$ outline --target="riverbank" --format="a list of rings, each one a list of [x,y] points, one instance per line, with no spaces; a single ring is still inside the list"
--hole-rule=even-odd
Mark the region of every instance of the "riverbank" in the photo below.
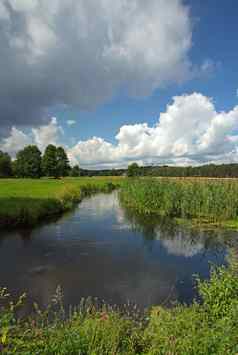
[[[105,305],[98,307],[90,300],[83,300],[77,309],[71,310],[68,315],[63,306],[63,296],[61,291],[58,287],[56,294],[52,299],[52,303],[47,309],[41,310],[35,304],[33,313],[28,319],[19,317],[21,307],[24,306],[24,295],[13,305],[6,290],[0,290],[0,350],[2,354],[63,354],[106,355],[122,354],[126,355],[189,354],[237,354],[238,336],[237,338],[238,320],[237,314],[238,308],[238,264],[234,254],[228,268],[221,267],[212,271],[210,281],[198,281],[198,287],[201,298],[201,304],[195,302],[190,306],[178,305],[171,309],[167,309],[160,306],[154,307],[144,315],[137,313],[136,309],[126,310],[121,310]]]
[[[156,215],[164,217],[176,218],[181,223],[189,223],[195,225],[202,225],[219,226],[233,228],[238,228],[238,180],[226,179],[157,179],[148,178],[144,179],[137,179],[128,181],[124,184],[120,194],[120,198],[123,204],[128,207],[136,210],[140,213],[147,214]]]
[[[221,227],[238,229],[238,179],[181,179],[167,178],[159,179],[155,178],[127,179],[120,177],[103,177],[83,178],[47,179],[0,179],[0,228],[31,227],[56,217],[71,209],[86,196],[98,192],[109,192],[123,185],[120,195],[121,200],[123,204],[143,214],[149,214],[164,217],[176,218],[179,223],[185,223],[202,226]]]
[[[0,228],[31,227],[57,216],[71,209],[85,197],[98,192],[109,192],[121,185],[122,178],[109,178],[77,178],[55,179],[0,179]]]

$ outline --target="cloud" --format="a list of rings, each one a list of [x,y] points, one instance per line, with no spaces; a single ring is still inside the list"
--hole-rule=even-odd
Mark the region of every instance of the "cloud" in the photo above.
[[[205,249],[205,245],[204,245],[206,240],[204,235],[200,235],[200,234],[196,236],[197,238],[195,239],[191,237],[192,236],[188,234],[183,231],[178,231],[176,235],[175,235],[173,239],[165,238],[167,239],[161,239],[161,232],[162,231],[158,230],[158,240],[161,240],[161,243],[166,249],[169,254],[177,256],[182,256],[188,258],[188,257],[192,257],[200,253]]]
[[[1,50],[0,63],[0,96],[1,130],[7,127],[23,125],[36,126],[46,122],[47,109],[51,106],[60,104],[75,105],[82,109],[89,109],[108,100],[122,89],[130,95],[142,96],[150,94],[155,88],[160,88],[172,82],[179,82],[188,78],[192,71],[189,56],[192,34],[189,10],[181,0],[168,1],[164,0],[116,0],[14,0],[0,0],[0,46]]]
[[[227,112],[217,112],[213,100],[199,93],[195,93],[188,95],[175,96],[164,112],[160,113],[159,119],[154,126],[150,126],[146,123],[121,126],[115,138],[117,142],[113,144],[100,137],[95,136],[87,140],[78,142],[66,149],[72,164],[79,164],[83,167],[97,168],[126,167],[129,162],[136,161],[140,164],[161,164],[194,165],[212,162],[217,163],[238,161],[238,105]],[[9,137],[2,140],[0,148],[13,154],[27,144],[37,144],[42,151],[48,143],[61,145],[64,132],[62,128],[58,123],[56,118],[51,118],[50,123],[31,129],[29,135],[13,126]]]
[[[27,145],[31,144],[32,142],[31,137],[24,133],[20,130],[13,126],[11,129],[11,131],[9,137],[3,139],[1,144],[0,145],[0,150],[7,152],[12,155],[15,155],[17,151],[21,150],[22,149]]]
[[[42,152],[48,144],[60,145],[61,138],[64,132],[61,126],[59,126],[55,117],[53,117],[48,124],[40,126],[37,128],[32,128],[28,134],[27,134],[13,126],[11,130],[10,135],[6,138],[2,139],[0,143],[0,150],[7,152],[14,157],[18,151],[22,149],[26,146],[32,144],[36,144]]]
[[[210,162],[230,162],[237,161],[238,155],[238,106],[228,112],[217,112],[212,99],[198,93],[193,94],[174,97],[172,103],[168,105],[166,111],[160,114],[159,120],[155,126],[150,127],[147,123],[122,126],[116,136],[117,144],[112,144],[99,137],[94,137],[86,141],[80,141],[74,146],[68,150],[71,161],[75,163],[78,162],[82,165],[95,167],[100,166],[108,166],[117,164],[126,166],[129,161],[136,161],[146,164],[159,163],[183,165],[192,165]]]
[[[61,126],[58,125],[56,117],[52,117],[50,123],[46,125],[41,126],[38,128],[33,128],[32,130],[34,143],[38,146],[40,150],[44,150],[47,145],[50,144],[59,145],[60,143],[60,139],[61,139],[64,132]]]
[[[76,121],[74,120],[67,120],[67,122],[68,126],[72,126],[76,124]]]

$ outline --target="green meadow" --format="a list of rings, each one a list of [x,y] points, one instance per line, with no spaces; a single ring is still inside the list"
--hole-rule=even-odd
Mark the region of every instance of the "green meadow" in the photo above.
[[[196,223],[205,223],[237,227],[238,223],[238,179],[204,179],[142,178],[138,179],[118,177],[80,177],[82,178],[42,179],[0,179],[0,223],[1,227],[33,226],[70,209],[84,197],[93,193],[110,191],[121,186],[120,197],[123,204],[144,214],[156,214],[160,216],[175,218]]]
[[[45,221],[50,218],[58,215],[70,209],[84,197],[93,193],[100,192],[108,192],[119,186],[121,179],[120,178],[76,178],[54,179],[0,179],[0,227],[32,226]]]

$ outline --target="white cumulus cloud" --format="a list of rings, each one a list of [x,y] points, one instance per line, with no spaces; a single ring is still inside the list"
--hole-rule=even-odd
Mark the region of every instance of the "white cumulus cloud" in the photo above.
[[[61,126],[58,125],[56,117],[52,117],[50,122],[48,123],[50,124],[43,125],[37,128],[33,128],[32,131],[35,144],[38,145],[39,149],[43,150],[48,144],[52,144],[56,145],[60,144],[60,139],[62,136],[64,132]]]
[[[6,138],[2,139],[0,143],[0,150],[7,152],[12,156],[15,157],[16,153],[23,148],[28,145],[33,144],[37,145],[42,152],[48,144],[60,145],[61,139],[64,132],[62,128],[58,123],[56,118],[52,117],[49,123],[38,127],[39,128],[32,128],[28,134],[17,128],[13,126],[11,130],[10,135]]]
[[[7,152],[12,155],[15,155],[17,151],[21,150],[22,149],[27,145],[31,144],[32,142],[31,137],[30,137],[26,134],[20,130],[13,126],[11,129],[10,135],[6,138],[3,139],[0,145],[0,149],[5,152]]]
[[[198,93],[193,94],[174,97],[172,103],[168,105],[166,111],[160,114],[159,120],[154,126],[150,127],[147,123],[122,126],[116,136],[117,144],[112,144],[99,137],[94,137],[86,141],[80,141],[68,151],[72,161],[91,166],[116,164],[115,162],[126,165],[128,161],[140,161],[145,164],[154,163],[170,163],[186,165],[215,161],[237,161],[238,137],[238,106],[228,112],[217,112],[212,99]]]
[[[197,92],[188,95],[175,96],[171,103],[167,105],[165,112],[160,113],[158,120],[153,126],[143,123],[127,125],[123,125],[115,137],[116,143],[111,143],[100,137],[95,136],[87,140],[81,141],[66,148],[72,164],[79,164],[83,167],[102,168],[127,166],[129,162],[136,161],[140,164],[162,164],[193,165],[211,162],[238,162],[238,105],[227,112],[217,112],[213,100]],[[56,118],[52,118],[49,123],[32,129],[29,135],[13,126],[9,137],[3,139],[0,145],[0,149],[12,154],[27,144],[37,144],[42,151],[49,143],[61,145],[64,132]]]

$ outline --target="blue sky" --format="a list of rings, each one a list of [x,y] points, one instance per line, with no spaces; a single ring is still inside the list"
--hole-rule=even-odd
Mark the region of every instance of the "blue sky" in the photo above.
[[[137,161],[142,164],[156,163],[181,164],[199,164],[207,162],[233,162],[238,160],[238,73],[237,69],[238,57],[238,2],[234,0],[221,1],[209,0],[172,0],[124,1],[100,0],[63,2],[39,0],[8,0],[0,5],[0,43],[3,53],[0,63],[0,76],[4,86],[0,93],[1,104],[0,149],[9,151],[13,156],[17,148],[33,142],[43,150],[47,143],[61,144],[67,148],[72,163],[94,167],[124,166],[130,161]]]
[[[179,95],[187,93],[199,92],[207,96],[214,98],[217,110],[229,110],[238,103],[237,88],[238,90],[238,72],[237,68],[238,60],[238,2],[234,0],[223,1],[209,0],[204,1],[198,0],[189,0],[185,2],[190,7],[193,26],[193,45],[189,55],[193,64],[198,66],[206,59],[212,62],[214,66],[210,72],[194,79],[179,85],[173,84],[167,88],[157,89],[151,96],[140,99],[129,98],[120,94],[108,102],[91,111],[83,111],[76,108],[60,109],[50,109],[50,115],[57,116],[60,122],[64,127],[66,131],[66,141],[70,142],[73,136],[77,140],[86,140],[93,136],[100,136],[111,142],[115,142],[115,136],[121,126],[125,124],[141,123],[147,122],[151,125],[156,123],[159,117],[159,113],[165,110],[168,103],[171,102],[173,96]],[[67,119],[75,120],[76,124],[69,128],[66,123]]]

